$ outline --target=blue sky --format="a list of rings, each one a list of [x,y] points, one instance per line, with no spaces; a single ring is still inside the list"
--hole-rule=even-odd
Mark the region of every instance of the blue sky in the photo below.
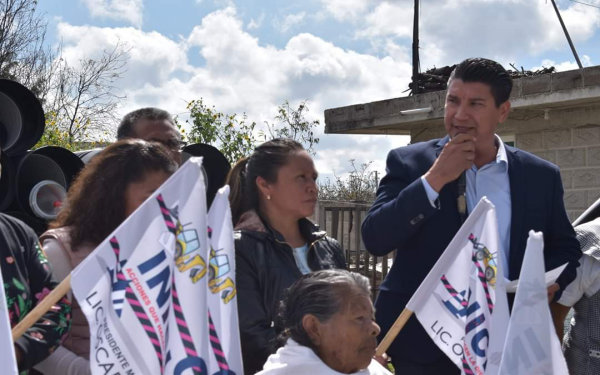
[[[63,57],[73,62],[95,55],[119,42],[128,47],[128,69],[117,85],[126,98],[119,109],[122,114],[142,106],[159,106],[185,118],[185,102],[199,98],[225,112],[247,113],[249,119],[259,123],[273,119],[278,105],[288,99],[293,105],[308,99],[309,117],[323,121],[323,109],[403,96],[411,76],[412,0],[309,0],[290,2],[267,0],[41,0],[39,10],[48,16],[48,43],[63,43]],[[430,0],[421,2],[420,53],[422,70],[437,66],[451,65],[471,56],[482,56],[495,59],[506,66],[510,63],[529,69],[552,65],[563,71],[577,67],[549,0],[468,0],[454,1]],[[360,162],[373,161],[376,169],[383,171],[387,150],[407,143],[407,138],[398,136],[364,136],[322,135],[315,160],[321,174],[342,173],[347,170],[351,158]],[[600,0],[580,0],[590,6],[567,0],[556,0],[583,63],[587,66],[600,64]]]

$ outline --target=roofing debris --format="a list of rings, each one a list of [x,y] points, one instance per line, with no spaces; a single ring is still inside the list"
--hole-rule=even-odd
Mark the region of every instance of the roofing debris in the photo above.
[[[450,75],[456,66],[455,65],[438,68],[435,67],[417,75],[417,87],[414,81],[409,84],[410,95],[414,95],[415,90],[418,86],[416,93],[424,93],[445,90],[447,87],[447,82]],[[556,72],[555,66],[545,67],[534,71],[524,70],[522,66],[519,70],[512,64],[509,65],[515,70],[507,70],[513,79],[547,74]]]

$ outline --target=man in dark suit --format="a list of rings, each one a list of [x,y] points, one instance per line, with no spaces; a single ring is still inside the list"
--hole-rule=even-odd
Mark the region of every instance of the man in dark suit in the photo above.
[[[465,60],[456,67],[449,79],[445,105],[444,123],[447,134],[444,138],[418,143],[392,150],[387,157],[387,175],[381,180],[376,199],[362,225],[363,241],[370,252],[379,256],[398,250],[392,267],[381,287],[376,303],[376,318],[382,329],[380,339],[385,335],[412,295],[460,227],[465,214],[474,208],[481,197],[487,196],[495,206],[498,218],[500,245],[506,253],[504,263],[509,265],[504,275],[512,280],[519,276],[529,230],[543,231],[544,235],[544,257],[547,271],[569,261],[568,266],[556,283],[547,289],[550,301],[574,278],[578,259],[581,254],[573,229],[568,220],[563,203],[563,189],[559,171],[556,166],[524,151],[504,145],[495,133],[498,125],[507,119],[510,109],[509,97],[513,82],[503,67],[492,60],[476,58]],[[438,374],[459,373],[458,369],[436,346],[413,316],[400,333],[388,351],[397,373],[408,374]]]

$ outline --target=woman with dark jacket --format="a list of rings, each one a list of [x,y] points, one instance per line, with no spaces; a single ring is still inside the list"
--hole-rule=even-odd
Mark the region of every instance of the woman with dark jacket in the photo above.
[[[236,271],[238,298],[238,309],[245,374],[253,374],[261,370],[265,361],[274,350],[275,338],[281,329],[275,319],[284,290],[290,286],[305,273],[324,269],[345,268],[345,259],[341,246],[306,218],[313,214],[317,198],[316,171],[311,157],[298,142],[288,139],[275,139],[259,145],[250,156],[239,161],[229,173],[228,182],[231,188],[230,196],[233,220],[235,224]]]

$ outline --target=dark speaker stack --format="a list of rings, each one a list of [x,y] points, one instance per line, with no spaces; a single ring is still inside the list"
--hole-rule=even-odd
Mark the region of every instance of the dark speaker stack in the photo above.
[[[42,136],[45,125],[44,113],[41,105],[33,93],[19,83],[10,80],[0,79],[0,141],[1,155],[0,159],[2,168],[0,179],[0,211],[21,219],[39,233],[45,230],[48,222],[55,218],[63,202],[70,184],[84,164],[74,153],[61,147],[47,146],[31,151],[30,148],[34,146]]]

